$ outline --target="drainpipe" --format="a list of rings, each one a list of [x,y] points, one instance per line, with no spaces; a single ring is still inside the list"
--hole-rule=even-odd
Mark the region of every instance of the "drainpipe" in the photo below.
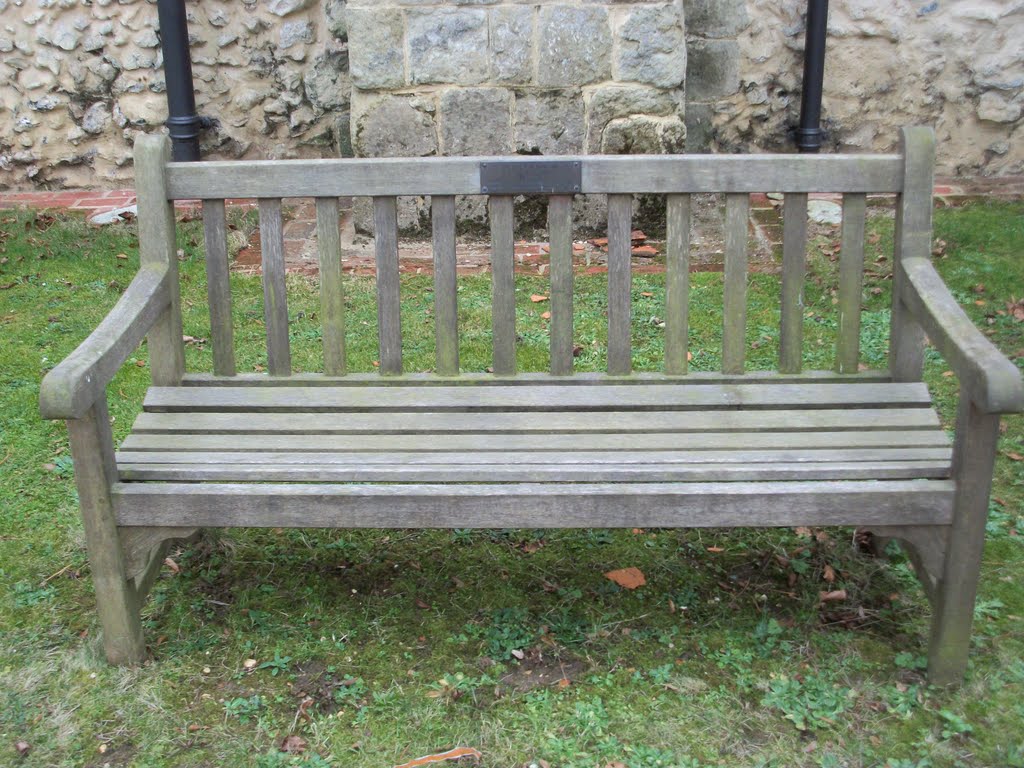
[[[159,30],[163,54],[166,89],[169,116],[166,122],[172,143],[172,160],[177,161],[196,161],[200,159],[199,148],[199,134],[204,122],[196,113],[192,68],[189,46],[187,19],[184,0],[158,0]]]
[[[796,142],[800,153],[818,153],[825,132],[820,128],[821,106],[825,57],[828,6],[828,0],[808,0],[806,23],[806,36],[803,81],[801,99],[801,114],[799,127],[796,132]]]

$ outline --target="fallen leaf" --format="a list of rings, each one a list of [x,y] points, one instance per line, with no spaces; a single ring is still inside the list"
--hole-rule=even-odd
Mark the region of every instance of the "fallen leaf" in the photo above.
[[[297,735],[288,735],[282,742],[279,748],[281,752],[292,754],[300,754],[306,751],[308,745],[306,740],[302,737]]]
[[[654,293],[645,291],[639,294],[643,297],[653,297]]]
[[[248,658],[243,661],[243,668],[247,670],[251,670],[255,668],[257,664],[257,660],[252,658]]]
[[[23,757],[27,756],[31,749],[30,743],[22,740],[15,743],[15,748],[19,755]]]
[[[646,584],[646,580],[642,571],[635,567],[628,567],[628,568],[613,570],[604,574],[605,577],[611,580],[623,588],[631,590],[638,588]]]
[[[835,571],[831,565],[826,564],[823,569],[823,578],[826,582],[831,583],[835,582],[836,576]]]
[[[838,589],[840,590],[826,591],[821,591],[819,594],[819,598],[821,602],[842,601],[847,599],[847,594],[845,589]]]
[[[122,253],[118,253],[115,258],[121,260],[127,260],[128,258],[127,254]]]
[[[537,303],[548,301],[549,297],[545,295],[533,294],[530,298],[532,302]]]
[[[725,549],[721,547],[715,546],[711,546],[706,548],[707,551],[713,553],[720,553],[725,551]]]
[[[417,608],[424,610],[430,609],[430,604],[425,601],[418,598],[414,601]]]
[[[0,285],[0,290],[8,290],[14,287],[18,284],[16,280],[11,282]]]
[[[166,557],[164,560],[164,564],[176,575],[180,573],[181,570],[177,563],[170,557]]]
[[[687,362],[692,361],[694,357],[692,352],[688,351],[687,354]]]
[[[1024,455],[1019,454],[1015,452],[1006,452],[1006,456],[1013,461],[1018,461],[1016,462],[1024,461]]]
[[[812,538],[813,534],[810,528],[805,526],[800,526],[795,529],[796,535],[801,538]]]
[[[541,318],[545,320],[549,320],[551,317],[551,312],[549,311],[545,311],[545,312],[541,314]]]
[[[558,680],[556,684],[558,688],[563,689],[571,685],[571,681],[567,678],[562,678]]]
[[[523,650],[515,649],[510,652],[513,657],[519,660],[525,659],[525,654]]]

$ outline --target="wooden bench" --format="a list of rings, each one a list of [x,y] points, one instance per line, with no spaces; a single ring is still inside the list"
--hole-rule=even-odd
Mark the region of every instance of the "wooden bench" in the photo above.
[[[166,544],[207,526],[383,527],[635,527],[855,525],[906,543],[934,609],[928,670],[933,683],[957,683],[965,671],[1000,415],[1024,405],[1020,373],[970,322],[930,264],[934,140],[930,129],[909,128],[899,153],[880,155],[795,155],[526,158],[456,158],[172,163],[165,137],[141,137],[135,155],[141,268],[110,315],[41,385],[43,417],[67,421],[106,654],[112,664],[140,662],[146,652],[140,625],[140,605],[160,566]],[[458,354],[454,195],[488,195],[493,249],[493,374],[461,375]],[[576,193],[608,195],[608,373],[573,375],[572,199]],[[687,373],[690,194],[725,192],[724,322],[721,373]],[[838,336],[834,371],[803,371],[801,342],[808,192],[843,193]],[[550,374],[516,374],[513,203],[520,192],[549,196],[550,278]],[[631,374],[631,215],[634,192],[667,196],[667,285],[664,372]],[[436,367],[433,375],[403,374],[396,202],[397,195],[431,195],[435,272]],[[379,328],[379,375],[347,374],[337,199],[340,195],[373,197]],[[778,372],[745,372],[749,193],[771,191],[785,194]],[[322,298],[323,374],[291,374],[281,212],[282,197],[315,197]],[[237,373],[233,348],[224,198],[258,197],[269,376]],[[895,193],[897,218],[889,370],[858,371],[866,193]],[[203,199],[214,374],[184,372],[173,202],[177,199]],[[105,387],[143,338],[147,338],[153,384],[130,434],[115,454],[108,417]],[[954,444],[943,431],[921,376],[926,334],[959,378],[962,394]]]

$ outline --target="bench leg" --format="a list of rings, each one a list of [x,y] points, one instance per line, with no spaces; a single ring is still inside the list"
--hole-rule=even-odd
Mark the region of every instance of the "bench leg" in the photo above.
[[[963,393],[959,411],[953,462],[953,475],[956,482],[954,513],[942,574],[933,606],[933,618],[928,658],[928,675],[930,683],[941,686],[961,684],[967,666],[975,601],[979,579],[998,434],[999,416],[980,412]]]
[[[126,575],[124,556],[117,528],[110,496],[110,486],[117,477],[106,401],[102,398],[80,419],[68,421],[68,426],[76,480],[99,616],[103,633],[103,644],[107,660],[116,665],[135,664],[144,660],[146,651],[142,633],[137,591]]]

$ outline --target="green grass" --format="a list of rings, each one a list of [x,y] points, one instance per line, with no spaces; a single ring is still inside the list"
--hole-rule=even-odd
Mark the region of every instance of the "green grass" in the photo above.
[[[921,675],[930,611],[903,556],[884,562],[856,551],[849,530],[625,530],[371,531],[239,530],[217,533],[172,554],[180,573],[165,570],[143,612],[154,660],[139,669],[111,669],[103,662],[64,426],[38,419],[39,379],[85,337],[117,299],[138,266],[134,227],[87,228],[79,219],[0,213],[0,761],[1,766],[387,766],[460,744],[480,748],[484,766],[513,766],[541,760],[560,768],[603,766],[1024,766],[1024,524],[1024,465],[1006,454],[1024,454],[1022,418],[1005,418],[970,669],[965,688],[954,693],[928,689]],[[936,212],[937,236],[947,244],[938,266],[969,313],[1018,363],[1024,347],[1024,324],[997,310],[1024,292],[1024,204],[992,203]],[[807,366],[831,368],[834,350],[836,269],[828,237],[811,245],[805,326]],[[885,365],[892,221],[882,212],[870,221],[863,347],[866,364]],[[714,370],[720,363],[721,275],[695,274],[692,292],[694,370]],[[482,372],[489,365],[489,279],[471,276],[459,283],[463,368]],[[577,366],[598,371],[605,360],[604,276],[579,276],[576,290]],[[634,280],[634,343],[639,370],[658,370],[665,280],[640,274]],[[402,282],[406,362],[411,371],[432,366],[431,280],[414,276]],[[750,289],[749,337],[751,366],[771,369],[777,354],[778,279],[755,274]],[[317,285],[304,278],[288,278],[294,367],[314,371],[320,366]],[[200,224],[188,223],[180,236],[185,334],[208,338]],[[539,371],[547,365],[546,303],[531,303],[530,294],[547,292],[545,278],[517,278],[520,368]],[[260,280],[233,276],[240,371],[265,367]],[[374,370],[376,318],[371,280],[347,280],[349,362],[354,370]],[[126,436],[149,378],[143,346],[108,389],[116,438]],[[926,374],[947,425],[955,408],[956,382],[931,350]],[[643,569],[648,586],[624,592],[602,576],[606,570],[629,566]],[[849,599],[818,605],[826,565]],[[211,369],[210,345],[196,341],[186,348],[191,370]],[[300,735],[308,747],[298,756],[277,751],[285,736]],[[14,749],[18,740],[31,745],[24,759]]]

